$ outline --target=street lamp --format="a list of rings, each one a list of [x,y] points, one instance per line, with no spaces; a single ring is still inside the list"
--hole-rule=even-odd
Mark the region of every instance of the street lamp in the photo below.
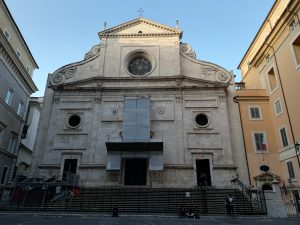
[[[296,142],[295,145],[296,156],[298,161],[299,168],[300,168],[300,164],[299,155],[298,153],[300,148],[300,143],[298,142]]]

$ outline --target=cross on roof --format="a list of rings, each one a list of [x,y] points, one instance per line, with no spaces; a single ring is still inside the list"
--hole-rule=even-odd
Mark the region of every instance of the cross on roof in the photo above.
[[[143,15],[142,15],[144,11],[141,7],[137,12],[141,13],[140,14],[139,18],[140,17],[143,17]]]

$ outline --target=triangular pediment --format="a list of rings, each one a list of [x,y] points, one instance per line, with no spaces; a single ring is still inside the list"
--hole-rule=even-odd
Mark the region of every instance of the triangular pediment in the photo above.
[[[278,180],[279,176],[270,172],[264,172],[262,173],[261,173],[258,175],[254,177],[252,177],[256,180],[274,180],[272,179],[277,178]]]
[[[126,36],[133,37],[157,36],[179,36],[181,39],[182,32],[181,30],[157,23],[147,19],[141,17],[136,19],[105,30],[101,32],[99,32],[99,36],[100,38],[105,37],[128,37]]]

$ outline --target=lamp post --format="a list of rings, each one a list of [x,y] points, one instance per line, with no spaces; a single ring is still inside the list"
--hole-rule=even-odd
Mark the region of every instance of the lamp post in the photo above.
[[[298,161],[299,168],[300,168],[300,164],[299,155],[298,153],[300,148],[300,143],[296,142],[295,145],[296,156]]]

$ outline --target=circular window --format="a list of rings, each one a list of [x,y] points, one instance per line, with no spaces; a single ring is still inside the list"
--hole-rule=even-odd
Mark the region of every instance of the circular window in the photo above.
[[[128,70],[131,74],[136,75],[144,75],[150,72],[152,67],[150,62],[146,59],[141,57],[137,58],[135,58],[130,61],[129,63]]]
[[[260,170],[264,172],[268,172],[270,170],[269,166],[265,165],[261,165],[263,166],[260,166]]]
[[[195,119],[197,125],[201,127],[204,127],[208,125],[209,121],[208,117],[204,114],[198,114]]]
[[[79,115],[71,115],[68,120],[68,125],[72,128],[74,128],[78,127],[81,121],[81,119]]]
[[[142,76],[150,74],[153,70],[155,65],[155,62],[154,57],[144,51],[140,50],[136,51],[129,53],[125,60],[125,66],[128,72],[132,75],[138,76]]]

